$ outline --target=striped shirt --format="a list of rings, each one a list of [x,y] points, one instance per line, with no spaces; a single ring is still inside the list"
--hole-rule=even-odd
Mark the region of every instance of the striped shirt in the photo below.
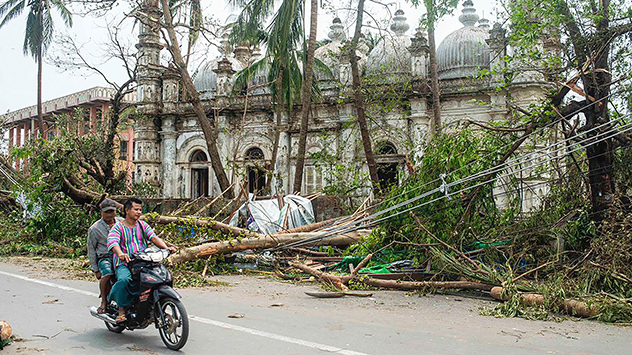
[[[155,235],[154,230],[145,221],[137,221],[135,227],[131,228],[124,225],[122,220],[115,224],[111,229],[108,235],[107,242],[107,246],[108,250],[112,250],[115,245],[119,246],[123,253],[131,255],[138,252],[143,251],[147,248],[147,242],[151,240]],[[114,268],[122,264],[117,255],[113,255]]]

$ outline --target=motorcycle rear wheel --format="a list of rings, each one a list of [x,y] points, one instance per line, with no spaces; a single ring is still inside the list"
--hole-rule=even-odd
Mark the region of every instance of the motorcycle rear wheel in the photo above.
[[[165,323],[162,327],[159,327],[159,333],[165,345],[172,350],[179,350],[185,345],[188,339],[189,329],[188,315],[184,306],[180,300],[167,297],[160,301],[161,307],[164,315]]]

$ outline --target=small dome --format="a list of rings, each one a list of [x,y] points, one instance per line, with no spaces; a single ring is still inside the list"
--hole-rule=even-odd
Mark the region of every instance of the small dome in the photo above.
[[[479,28],[474,25],[479,21],[479,17],[476,13],[471,0],[466,0],[463,5],[464,7],[463,12],[459,17],[459,21],[465,26],[449,34],[437,48],[437,59],[439,79],[450,79],[476,76],[481,69],[489,68],[489,47],[485,40],[489,37],[488,22],[486,19],[481,20]]]
[[[340,19],[337,16],[333,21],[328,36],[331,42],[325,44],[316,49],[314,53],[314,56],[325,64],[331,71],[331,73],[335,78],[340,60],[341,49],[346,39],[346,34]],[[316,80],[331,80],[331,75],[327,72],[316,68],[315,71]]]
[[[411,44],[411,38],[405,34],[410,27],[407,23],[405,13],[401,9],[396,11],[390,28],[392,32],[381,38],[368,55],[367,59],[366,68],[367,73],[371,74],[386,73],[411,73],[411,54],[408,49]]]
[[[201,94],[201,98],[205,99],[214,98],[217,90],[217,74],[213,71],[218,69],[218,63],[224,58],[217,58],[203,64],[193,75],[193,81],[197,91]],[[233,71],[238,71],[244,68],[240,61],[233,57],[225,57],[231,63]]]

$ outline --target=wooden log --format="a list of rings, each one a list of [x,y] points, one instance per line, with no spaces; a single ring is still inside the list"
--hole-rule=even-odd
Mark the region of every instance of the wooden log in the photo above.
[[[270,248],[322,235],[318,233],[292,233],[290,234],[277,234],[237,239],[226,241],[208,243],[180,250],[179,252],[171,256],[170,260],[176,263],[191,260],[197,258],[205,258],[211,255],[216,255],[229,253],[251,249]],[[358,230],[358,231],[346,233],[342,235],[320,240],[316,240],[305,245],[321,245],[344,246],[357,242],[362,238],[371,232],[367,230]]]
[[[587,303],[570,299],[561,300],[560,309],[571,315],[589,318],[597,316],[600,312],[597,306],[588,305]],[[542,305],[546,302],[544,296],[540,294],[535,294],[520,294],[522,304],[529,306],[533,306]],[[501,301],[506,301],[509,299],[507,295],[503,295],[503,288],[498,286],[492,288],[490,291],[491,296],[495,299]]]
[[[345,284],[352,278],[349,276],[341,276],[335,275],[320,271],[316,269],[299,262],[293,261],[288,264],[293,267],[303,271],[312,275],[319,278],[323,282],[331,284],[335,287],[341,290],[348,291],[348,288]]]
[[[325,281],[333,285],[339,289],[346,291],[348,282],[352,280],[364,283],[364,284],[376,287],[392,289],[411,290],[420,290],[432,288],[437,289],[447,289],[451,288],[466,289],[470,289],[490,291],[493,286],[477,282],[463,281],[411,281],[389,280],[382,280],[364,276],[352,276],[350,275],[340,276],[327,273],[309,267],[299,262],[291,262],[290,265],[317,277],[321,280]]]
[[[465,289],[489,291],[494,286],[478,282],[464,281],[412,281],[390,280],[377,279],[369,277],[359,277],[357,280],[363,283],[371,286],[384,288],[406,290],[440,289]]]

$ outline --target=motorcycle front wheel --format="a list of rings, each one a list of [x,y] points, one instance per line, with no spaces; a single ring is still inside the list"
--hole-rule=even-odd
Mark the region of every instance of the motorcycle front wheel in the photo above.
[[[181,301],[171,298],[163,298],[160,302],[165,322],[159,329],[160,336],[167,347],[172,350],[179,350],[185,345],[188,339],[189,329],[188,315],[184,306]]]
[[[125,326],[123,325],[114,325],[107,322],[104,322],[108,330],[109,330],[115,333],[121,333],[125,328]]]

